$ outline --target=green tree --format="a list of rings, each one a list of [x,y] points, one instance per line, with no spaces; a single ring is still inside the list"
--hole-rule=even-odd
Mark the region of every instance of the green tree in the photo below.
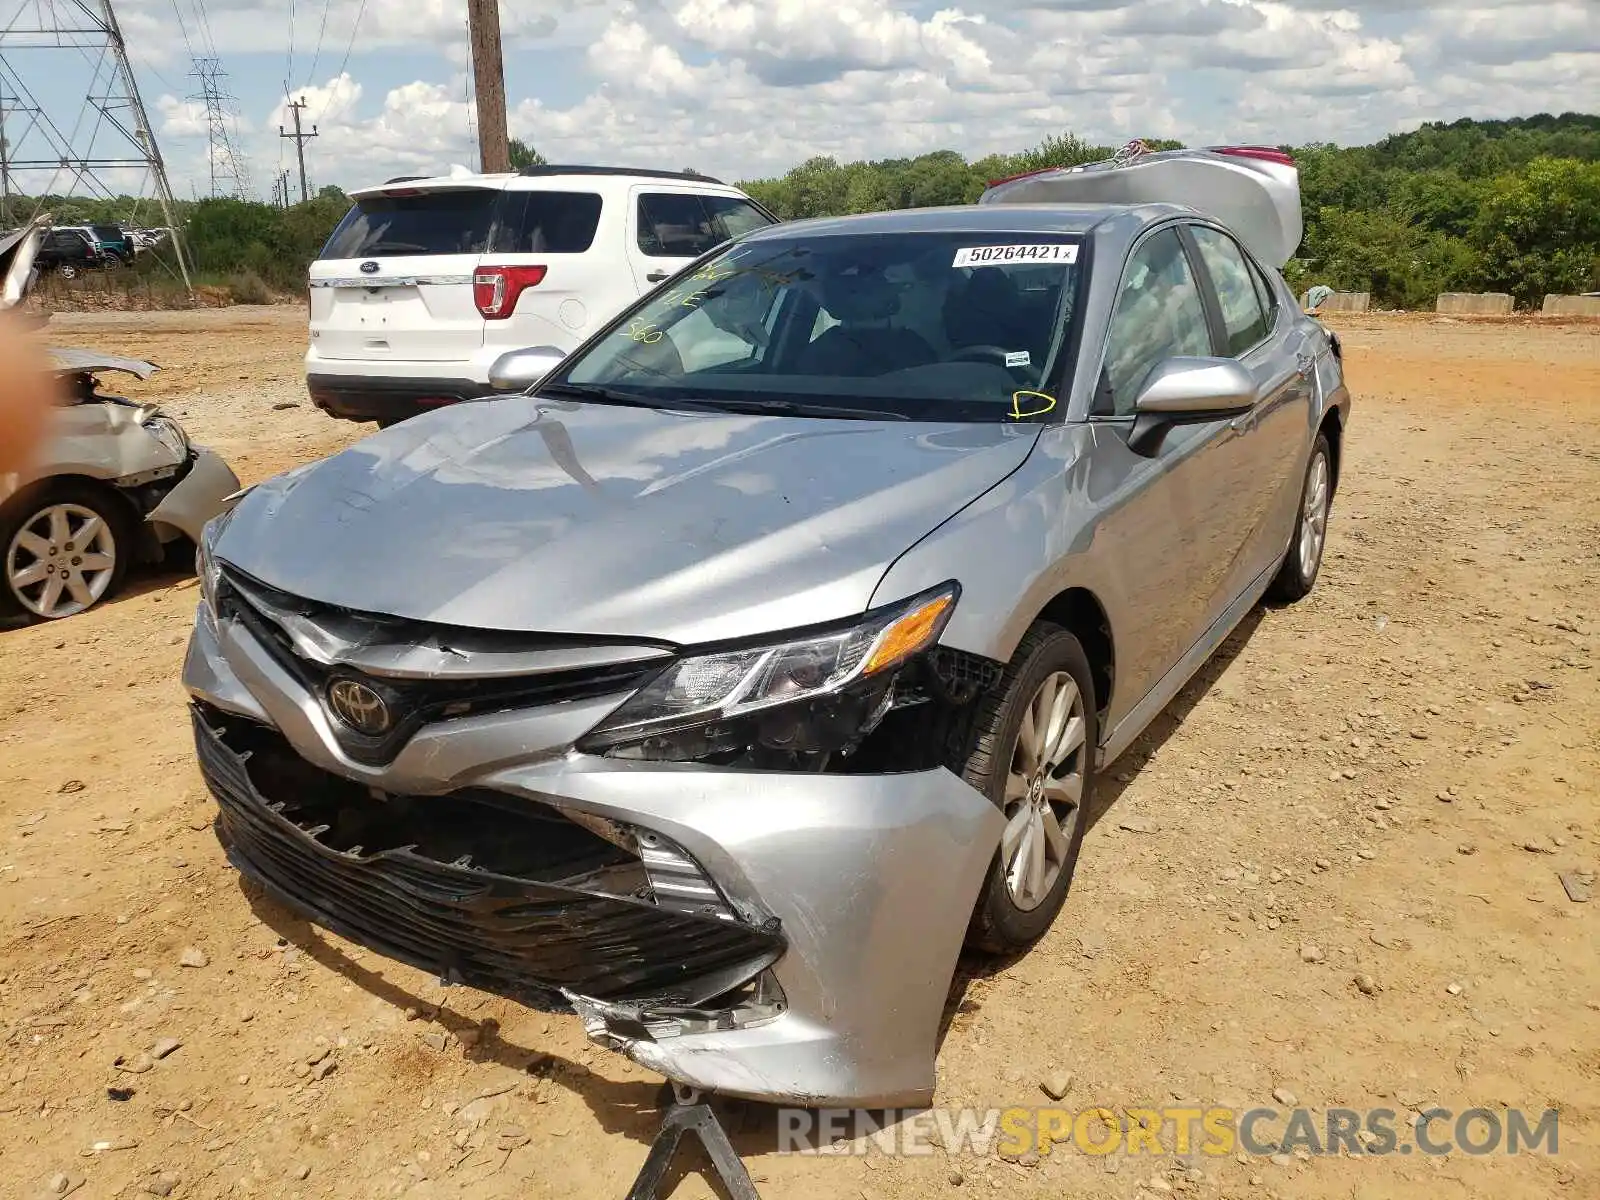
[[[1504,174],[1491,182],[1472,228],[1472,238],[1481,256],[1483,282],[1494,289],[1508,291],[1524,304],[1537,304],[1545,294],[1579,292],[1600,286],[1600,162],[1539,157],[1521,171]]]
[[[511,169],[517,172],[529,167],[547,165],[547,160],[534,148],[520,139],[512,138],[509,141],[509,158]]]

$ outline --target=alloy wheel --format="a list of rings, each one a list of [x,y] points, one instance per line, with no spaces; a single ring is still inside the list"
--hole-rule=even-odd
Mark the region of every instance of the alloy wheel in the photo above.
[[[1327,457],[1319,452],[1314,459],[1308,476],[1304,499],[1298,552],[1302,578],[1309,580],[1315,576],[1324,549],[1329,508],[1330,475]]]
[[[1003,808],[1007,821],[1000,843],[1009,897],[1019,910],[1030,911],[1042,904],[1055,885],[1065,865],[1083,797],[1086,744],[1086,727],[1083,697],[1071,674],[1057,671],[1043,680],[1024,712],[1007,775]]]
[[[42,508],[15,533],[7,549],[4,566],[9,590],[28,611],[47,620],[76,615],[98,602],[106,593],[115,575],[117,549],[114,533],[103,516],[86,506],[60,501]]]

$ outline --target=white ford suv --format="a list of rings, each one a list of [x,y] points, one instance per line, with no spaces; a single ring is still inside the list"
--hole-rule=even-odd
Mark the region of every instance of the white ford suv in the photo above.
[[[315,404],[334,417],[387,425],[428,408],[490,394],[489,367],[503,352],[530,346],[554,346],[569,352],[619,310],[714,246],[778,219],[738,189],[702,175],[590,166],[538,166],[513,174],[458,174],[433,178],[403,178],[352,193],[354,204],[310,269],[310,339],[306,360],[307,388]]]

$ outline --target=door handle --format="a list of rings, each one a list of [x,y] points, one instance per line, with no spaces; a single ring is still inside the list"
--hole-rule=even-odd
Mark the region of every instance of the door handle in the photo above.
[[[649,273],[646,276],[647,281],[654,283],[663,281],[669,277],[667,271],[657,270]]]

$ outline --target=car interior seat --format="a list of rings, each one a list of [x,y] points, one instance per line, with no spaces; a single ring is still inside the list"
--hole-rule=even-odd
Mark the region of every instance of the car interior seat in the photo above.
[[[822,280],[821,307],[840,323],[828,329],[802,350],[796,360],[797,373],[810,375],[871,376],[930,364],[938,360],[933,347],[913,330],[888,324],[899,310],[898,290],[880,275],[862,273],[840,274]]]

